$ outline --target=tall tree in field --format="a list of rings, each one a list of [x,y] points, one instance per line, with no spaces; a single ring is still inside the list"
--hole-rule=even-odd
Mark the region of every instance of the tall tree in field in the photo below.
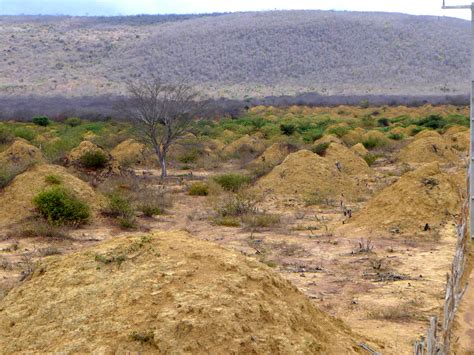
[[[189,86],[184,83],[176,84],[169,84],[165,83],[159,78],[155,76],[150,76],[145,79],[141,79],[133,82],[128,83],[129,100],[124,103],[123,108],[136,127],[141,139],[151,146],[158,159],[161,169],[161,178],[167,177],[167,154],[171,145],[188,132],[192,122],[202,114],[203,105],[198,100],[199,97],[197,92]]]

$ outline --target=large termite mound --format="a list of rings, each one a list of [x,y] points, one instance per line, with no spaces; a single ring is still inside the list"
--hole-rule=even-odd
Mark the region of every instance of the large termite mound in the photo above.
[[[30,144],[26,141],[22,139],[16,139],[6,150],[0,153],[0,165],[6,165],[27,166],[33,164],[33,163],[44,162],[44,158],[39,148],[36,147]]]
[[[268,148],[258,157],[252,161],[249,165],[250,168],[269,167],[271,168],[282,163],[285,158],[292,152],[296,151],[297,149],[296,147],[286,143],[274,143]]]
[[[342,198],[350,200],[356,198],[366,191],[365,184],[350,176],[337,166],[335,162],[325,158],[306,150],[302,150],[291,154],[279,165],[274,168],[269,174],[259,180],[256,185],[258,189],[262,190],[266,196],[270,196],[278,199],[295,198],[302,200],[311,196],[322,199],[330,198],[336,200]]]
[[[405,174],[396,182],[383,190],[373,197],[362,210],[355,213],[348,226],[356,225],[367,230],[406,234],[437,230],[445,223],[452,222],[460,210],[463,188],[465,184],[463,172],[443,172],[438,163],[430,163]]]
[[[406,146],[398,153],[397,158],[400,161],[406,163],[428,163],[432,162],[447,163],[452,162],[456,163],[460,161],[458,153],[453,149],[452,145],[439,135],[437,136],[431,136],[418,138]]]
[[[138,165],[145,162],[147,155],[146,149],[145,145],[132,139],[129,139],[122,142],[115,147],[111,152],[111,156],[119,162],[122,166]]]
[[[32,216],[34,211],[33,199],[38,193],[51,186],[47,178],[52,177],[62,185],[91,206],[93,212],[97,213],[103,203],[103,197],[84,181],[69,173],[65,168],[55,165],[40,164],[34,166],[28,170],[17,176],[11,182],[4,190],[0,191],[0,226],[8,225],[20,222],[25,219]]]
[[[373,172],[365,160],[348,148],[343,145],[335,143],[331,143],[326,150],[324,154],[325,158],[335,163],[338,163],[342,171],[350,175],[369,175]]]
[[[211,243],[195,239],[183,232],[164,232],[151,235],[115,239],[86,250],[58,258],[51,258],[42,262],[28,281],[14,289],[0,302],[0,349],[6,353],[34,352],[89,353],[228,354],[346,354],[359,352],[357,338],[341,322],[326,315],[315,307],[297,288],[257,261],[227,250]]]

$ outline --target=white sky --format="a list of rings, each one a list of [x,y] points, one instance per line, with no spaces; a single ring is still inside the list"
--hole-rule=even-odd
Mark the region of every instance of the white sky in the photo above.
[[[195,13],[286,9],[311,9],[397,12],[421,15],[429,15],[458,17],[466,19],[470,19],[470,12],[466,10],[441,10],[442,0],[0,0],[0,14],[42,14],[99,15],[117,15],[171,13]],[[469,0],[447,0],[447,5],[469,4]]]

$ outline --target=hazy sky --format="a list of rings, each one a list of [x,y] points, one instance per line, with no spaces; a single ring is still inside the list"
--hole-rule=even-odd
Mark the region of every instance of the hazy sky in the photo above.
[[[306,9],[376,11],[398,12],[422,15],[432,15],[460,17],[466,19],[470,18],[470,13],[467,9],[462,11],[452,10],[441,10],[441,0],[349,0],[0,0],[0,14],[58,14],[81,15],[120,15],[170,13],[194,13],[240,11],[280,9]],[[468,4],[472,0],[447,0],[448,5]]]

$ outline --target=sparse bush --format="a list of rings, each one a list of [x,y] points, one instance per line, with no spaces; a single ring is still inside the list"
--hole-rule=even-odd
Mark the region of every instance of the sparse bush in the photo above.
[[[214,220],[215,225],[230,227],[240,227],[240,220],[238,217],[232,216],[217,216]]]
[[[70,117],[65,120],[64,123],[72,127],[76,127],[81,125],[82,124],[82,120],[80,118],[76,117]]]
[[[95,170],[104,168],[107,164],[108,160],[108,158],[105,153],[99,150],[94,150],[96,151],[90,151],[83,154],[80,159],[81,165],[86,168]]]
[[[372,149],[383,146],[387,143],[385,141],[377,137],[369,136],[362,141],[362,143],[366,149]]]
[[[389,133],[388,138],[395,140],[402,140],[404,138],[403,134],[399,133]]]
[[[13,134],[8,128],[4,127],[0,127],[0,145],[4,144],[8,144],[12,142],[14,138],[14,136]]]
[[[280,220],[280,216],[275,214],[259,213],[254,214],[247,214],[242,217],[242,222],[246,225],[251,228],[267,228],[279,224]]]
[[[378,157],[376,155],[369,153],[363,156],[364,161],[365,160],[368,165],[368,166],[372,166],[374,164]]]
[[[134,212],[132,205],[129,199],[125,197],[121,194],[116,191],[108,196],[108,202],[106,207],[103,212],[108,216],[116,218],[125,216],[133,214]]]
[[[30,165],[25,165],[13,164],[9,163],[7,164],[2,164],[0,167],[0,189],[4,188],[18,175],[26,171],[29,166]]]
[[[26,127],[16,127],[13,129],[13,133],[15,137],[21,138],[31,142],[32,141],[35,139],[36,135],[36,134],[33,130]]]
[[[365,99],[364,99],[360,101],[359,106],[362,108],[369,108],[370,106],[369,100]]]
[[[328,129],[327,133],[332,134],[340,138],[347,134],[351,129],[350,127],[346,126],[335,126]]]
[[[196,162],[197,159],[199,155],[199,151],[196,149],[187,149],[185,153],[178,157],[178,161],[184,164],[188,164]]]
[[[60,177],[52,174],[45,177],[45,182],[52,185],[60,185],[62,181]]]
[[[215,177],[214,179],[223,189],[227,191],[236,192],[251,182],[251,178],[247,176],[243,175],[235,174],[226,174]]]
[[[129,199],[116,191],[108,196],[108,202],[106,207],[103,211],[104,214],[116,219],[120,227],[124,229],[130,229],[136,227],[135,213],[134,209]]]
[[[44,116],[35,116],[37,117],[33,117],[32,122],[37,125],[40,126],[46,127],[47,126],[50,124],[50,120],[48,117]]]
[[[311,151],[314,153],[318,154],[320,156],[324,156],[328,147],[329,147],[330,143],[329,143],[325,142],[327,143],[322,143],[315,145],[317,146],[312,147]]]
[[[433,129],[440,129],[444,127],[448,124],[447,120],[443,118],[439,115],[430,115],[418,121],[418,125],[421,126]]]
[[[390,126],[390,121],[386,118],[382,118],[377,121],[379,126],[383,127],[387,127]]]
[[[52,225],[61,225],[66,224],[79,225],[87,222],[90,217],[90,209],[88,205],[69,191],[61,187],[56,186],[50,189],[43,191],[36,195],[33,201],[35,206],[40,214]]]
[[[200,182],[198,182],[193,184],[189,187],[188,194],[192,196],[208,196],[209,194],[209,188],[207,184]]]
[[[225,197],[222,204],[217,207],[217,211],[219,215],[223,217],[230,216],[242,216],[248,214],[254,214],[258,212],[257,206],[258,202],[257,198],[250,194],[240,192],[229,197]]]
[[[280,129],[281,133],[287,136],[291,136],[296,130],[296,126],[294,124],[288,123],[283,123],[280,125]]]
[[[35,223],[28,224],[21,226],[19,230],[14,230],[11,234],[17,237],[24,238],[32,238],[39,237],[46,238],[63,239],[68,237],[65,231],[61,227],[44,222],[40,221],[35,221]]]
[[[153,187],[142,187],[136,192],[131,197],[138,211],[142,212],[145,216],[150,217],[155,215],[159,215],[164,214],[167,208],[172,206],[172,202],[167,193],[163,190],[159,190]]]

